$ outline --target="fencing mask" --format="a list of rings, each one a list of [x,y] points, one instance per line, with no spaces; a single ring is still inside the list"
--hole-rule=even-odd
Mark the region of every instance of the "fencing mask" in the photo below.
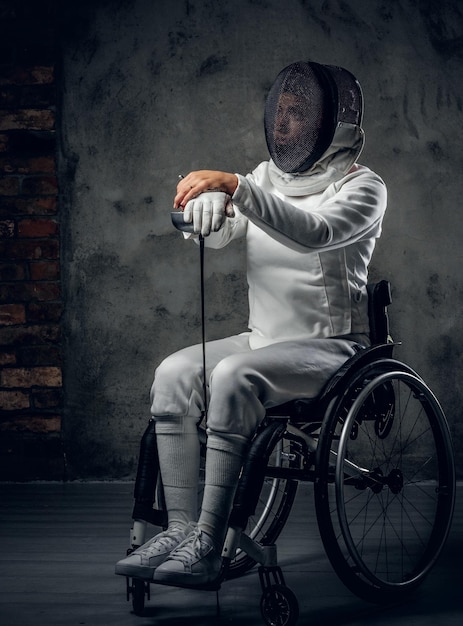
[[[297,62],[288,66],[279,73],[267,97],[264,118],[266,140],[270,154],[274,163],[282,172],[289,173],[307,172],[331,146],[336,129],[343,122],[360,128],[363,104],[361,87],[353,75],[343,68],[310,62]]]

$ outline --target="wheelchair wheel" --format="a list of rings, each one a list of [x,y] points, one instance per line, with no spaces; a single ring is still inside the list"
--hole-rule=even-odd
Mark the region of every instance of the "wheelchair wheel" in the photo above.
[[[297,599],[293,592],[288,588],[280,584],[275,584],[265,589],[261,598],[260,606],[262,616],[267,626],[294,626],[298,620],[299,614],[299,607]]]
[[[132,598],[132,605],[133,611],[135,615],[142,616],[144,612],[145,604],[145,596],[149,596],[149,583],[143,580],[134,578],[132,581],[132,586],[131,590]]]
[[[276,442],[271,452],[264,482],[259,498],[255,514],[250,517],[246,528],[243,532],[262,545],[271,545],[275,542],[283,529],[292,507],[297,492],[297,481],[286,478],[278,477],[278,469],[292,467],[300,462],[300,453],[296,443],[288,438],[286,432]],[[257,563],[243,551],[237,550],[235,558],[231,561],[227,574],[228,580],[242,575],[253,567]]]
[[[336,572],[347,587],[358,596],[373,602],[382,602],[395,599],[412,591],[424,580],[441,552],[450,527],[454,504],[455,482],[452,447],[446,419],[436,398],[423,381],[408,367],[398,361],[388,360],[367,366],[348,387],[342,397],[336,401],[325,419],[320,436],[316,466],[315,501],[319,529],[328,556]]]

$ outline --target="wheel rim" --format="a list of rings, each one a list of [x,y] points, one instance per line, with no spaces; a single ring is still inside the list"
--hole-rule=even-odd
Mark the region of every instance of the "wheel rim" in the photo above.
[[[257,538],[263,534],[265,525],[268,522],[269,518],[273,519],[275,514],[273,511],[277,498],[280,498],[284,492],[285,483],[282,479],[265,477],[263,489],[259,498],[260,507],[257,510],[257,515],[253,516],[250,523],[251,525],[249,536],[253,539]],[[283,466],[283,440],[280,439],[276,445],[272,456],[274,466],[279,468]]]

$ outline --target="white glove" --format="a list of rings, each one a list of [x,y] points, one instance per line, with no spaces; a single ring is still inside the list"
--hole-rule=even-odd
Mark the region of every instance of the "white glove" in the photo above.
[[[183,213],[184,222],[189,223],[193,222],[193,229],[196,234],[200,234],[204,237],[208,236],[211,231],[217,232],[224,224],[226,217],[234,217],[235,215],[230,195],[224,192],[218,191],[209,191],[201,193],[198,197],[191,200],[187,203]]]

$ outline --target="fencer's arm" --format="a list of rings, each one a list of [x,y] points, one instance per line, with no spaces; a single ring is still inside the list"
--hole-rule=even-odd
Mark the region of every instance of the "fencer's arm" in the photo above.
[[[306,211],[264,190],[252,180],[252,176],[245,177],[238,174],[239,183],[232,198],[234,204],[242,214],[272,237],[297,250],[309,250],[332,249],[352,243],[368,236],[379,236],[381,222],[385,211],[387,194],[383,181],[371,171],[358,173],[353,173],[334,195],[319,206],[316,211]]]
[[[207,191],[221,191],[232,196],[238,185],[238,175],[226,172],[211,170],[199,170],[191,172],[180,180],[177,186],[177,191],[173,205],[174,209],[184,208],[189,201],[195,198],[200,194]]]

